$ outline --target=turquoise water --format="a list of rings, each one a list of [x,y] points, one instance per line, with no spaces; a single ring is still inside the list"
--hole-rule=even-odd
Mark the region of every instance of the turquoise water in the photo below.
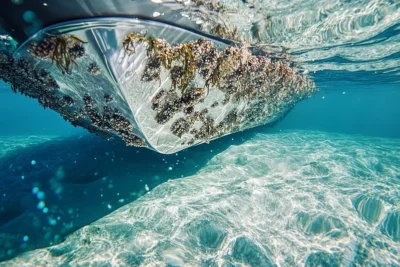
[[[112,217],[103,219],[90,228],[84,228],[54,249],[64,257],[53,257],[44,265],[55,266],[67,259],[74,265],[83,265],[97,256],[116,250],[121,256],[120,261],[136,259],[140,263],[156,266],[156,262],[171,262],[171,266],[196,266],[200,261],[205,267],[220,262],[228,262],[250,266],[268,266],[270,262],[284,266],[301,265],[316,266],[318,262],[325,266],[354,265],[399,265],[400,217],[399,209],[400,147],[397,101],[400,95],[396,85],[375,85],[371,89],[351,84],[339,89],[326,87],[313,97],[301,103],[274,127],[261,127],[213,141],[209,144],[191,148],[174,155],[163,155],[144,149],[128,148],[118,141],[107,141],[71,127],[56,114],[32,104],[22,97],[2,92],[16,103],[27,103],[26,109],[39,123],[24,128],[25,136],[21,126],[2,130],[1,147],[2,206],[1,227],[1,254],[4,260],[25,251],[60,243],[71,233],[117,210]],[[69,246],[83,239],[82,235],[94,227],[100,227],[101,232],[90,236],[93,242],[84,249],[69,250]],[[19,266],[25,261],[40,266],[36,255],[27,254],[11,264]],[[45,193],[44,200],[49,211],[46,215],[37,206],[40,202],[33,188]],[[120,249],[115,247],[125,243],[136,247]],[[123,218],[124,210],[135,210]]]
[[[288,53],[299,67],[309,73],[320,91],[295,105],[291,111],[276,123],[250,129],[222,137],[207,144],[192,147],[167,156],[145,148],[126,147],[122,140],[97,137],[80,128],[73,127],[54,111],[40,107],[37,101],[12,92],[8,84],[0,84],[0,266],[245,266],[400,266],[400,63],[399,30],[400,4],[395,1],[368,1],[364,4],[351,1],[320,1],[321,9],[314,8],[315,1],[299,1],[298,6],[290,1],[270,1],[268,8],[263,1],[222,1],[230,10],[217,11],[209,6],[196,8],[173,1],[164,1],[166,6],[199,26],[196,30],[211,34],[210,25],[215,20],[236,24],[246,41],[255,36],[245,30],[249,21],[258,21],[260,14],[272,14],[270,25],[258,38],[260,43],[289,47]]]

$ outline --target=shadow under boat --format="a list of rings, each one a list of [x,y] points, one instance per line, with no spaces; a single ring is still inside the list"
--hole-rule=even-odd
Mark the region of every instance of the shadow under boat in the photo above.
[[[193,175],[204,167],[212,158],[232,145],[239,145],[253,137],[258,132],[269,131],[273,125],[267,125],[223,137],[206,144],[193,147],[172,155],[165,155],[143,148],[126,147],[122,141],[105,139],[92,135],[75,136],[55,139],[44,143],[13,151],[0,159],[0,240],[0,261],[9,259],[23,252],[60,243],[70,233],[112,212],[122,206],[135,200],[148,191],[169,180]],[[37,163],[32,165],[33,160]]]

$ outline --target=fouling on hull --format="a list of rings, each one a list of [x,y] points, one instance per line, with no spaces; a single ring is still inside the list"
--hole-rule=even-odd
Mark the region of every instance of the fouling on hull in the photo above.
[[[13,89],[31,97],[37,98],[42,105],[55,110],[74,125],[83,127],[94,133],[108,137],[119,136],[129,145],[148,147],[161,153],[174,153],[190,146],[206,142],[227,134],[275,121],[296,103],[314,92],[315,87],[312,81],[285,62],[260,55],[252,55],[251,50],[242,46],[232,46],[222,40],[210,38],[181,28],[152,21],[123,18],[97,18],[59,24],[43,29],[22,44],[15,52],[12,59],[1,61],[2,79],[12,84]],[[18,68],[18,73],[11,73],[13,68]]]

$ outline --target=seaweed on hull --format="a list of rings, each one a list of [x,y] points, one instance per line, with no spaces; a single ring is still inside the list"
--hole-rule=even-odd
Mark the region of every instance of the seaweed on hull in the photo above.
[[[82,45],[88,42],[86,42],[73,35],[51,35],[38,42],[31,43],[28,52],[34,57],[45,59],[49,59],[53,62],[55,62],[57,67],[64,73],[70,74],[71,72],[72,65],[77,65],[76,60],[84,56],[85,52],[85,47]]]
[[[284,61],[276,60],[263,55],[253,55],[246,46],[230,46],[221,51],[215,47],[212,41],[201,39],[190,42],[171,45],[164,40],[146,36],[136,33],[129,33],[123,41],[123,46],[126,57],[135,54],[137,45],[144,45],[147,53],[147,57],[141,78],[141,82],[152,82],[159,81],[162,73],[167,73],[171,82],[171,87],[160,90],[152,99],[152,109],[157,112],[155,119],[158,124],[167,124],[176,114],[181,113],[184,117],[177,118],[170,127],[171,132],[181,139],[186,136],[189,140],[188,145],[201,141],[208,142],[213,138],[262,124],[295,104],[302,99],[309,96],[317,90],[312,80],[304,74],[300,73],[288,63]],[[203,111],[196,111],[207,99],[211,90],[219,91],[225,95],[222,105],[238,106],[241,102],[245,108],[235,113],[235,119],[233,124],[231,118],[232,112],[226,114],[224,119],[218,121],[207,114],[209,109],[216,108],[220,104],[214,99],[210,99],[209,104]],[[198,87],[198,80],[204,81],[204,86]]]

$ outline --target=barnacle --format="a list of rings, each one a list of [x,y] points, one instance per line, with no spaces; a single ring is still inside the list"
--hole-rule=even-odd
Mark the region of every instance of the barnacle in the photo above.
[[[214,119],[210,117],[206,117],[204,120],[202,125],[197,133],[195,137],[204,141],[208,144],[212,137],[214,137],[217,133],[217,131],[214,124]]]

